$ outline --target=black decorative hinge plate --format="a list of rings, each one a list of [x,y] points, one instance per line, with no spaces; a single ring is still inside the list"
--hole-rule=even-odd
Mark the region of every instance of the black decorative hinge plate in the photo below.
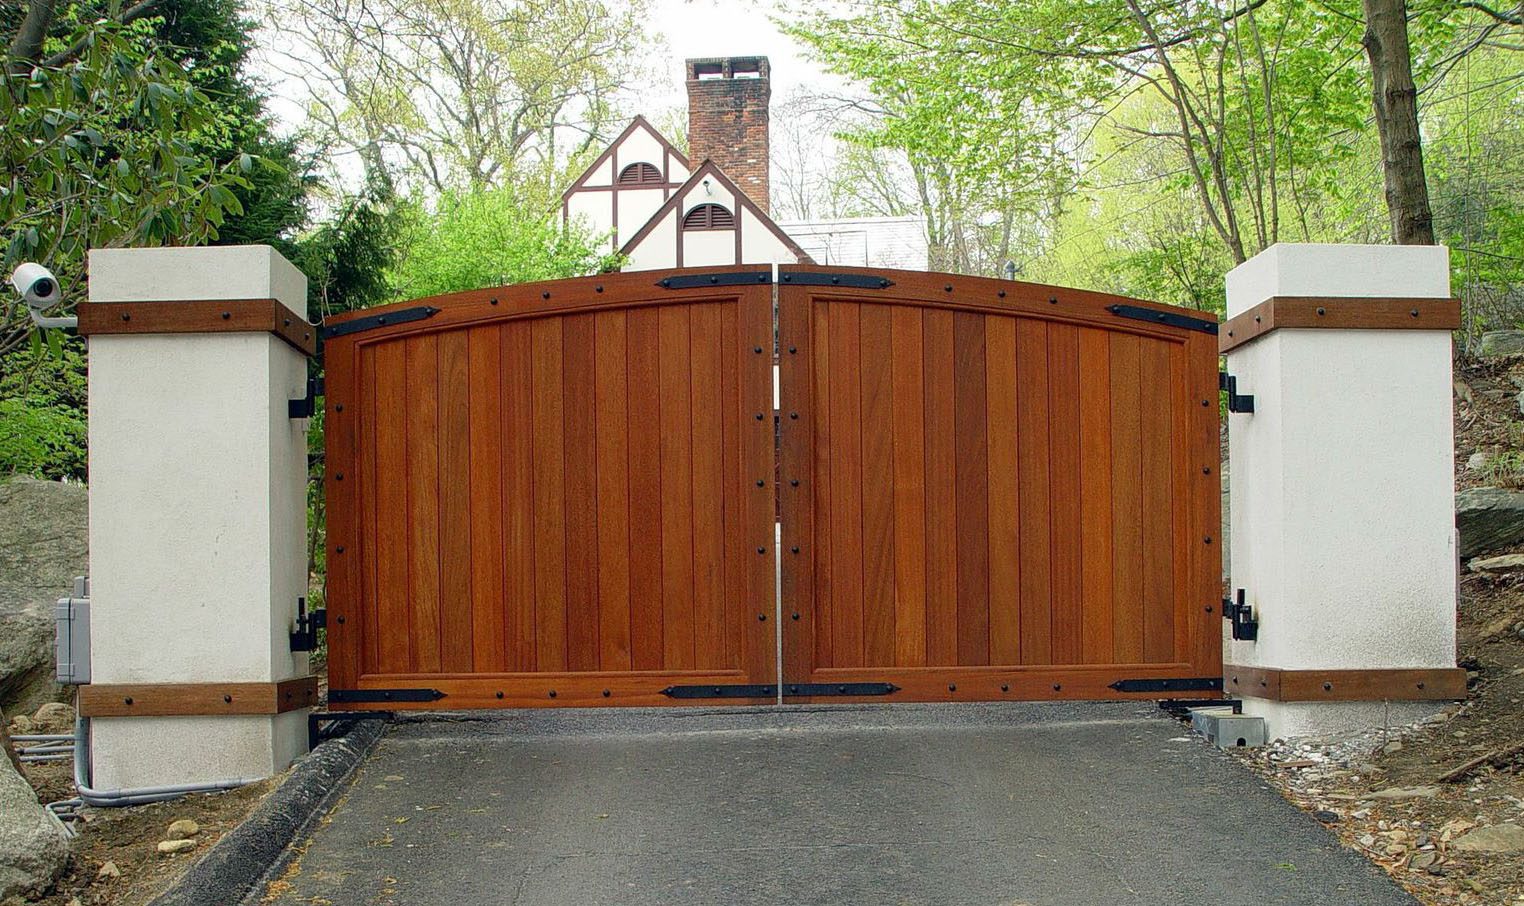
[[[1165,311],[1139,306],[1117,304],[1108,306],[1108,310],[1117,316],[1217,335],[1219,326],[1217,322],[1188,316],[1175,312]]]
[[[676,699],[773,698],[778,694],[778,687],[770,684],[739,684],[735,685],[675,685],[662,690],[663,694]],[[783,686],[783,697],[848,696],[869,696],[886,695],[898,691],[899,687],[889,683],[860,682],[856,683],[788,683]]]
[[[662,278],[656,285],[668,289],[686,289],[707,287],[770,284],[772,279],[771,270],[697,274],[684,274]]]
[[[320,377],[310,377],[307,382],[307,388],[305,397],[301,399],[288,399],[288,417],[292,419],[311,418],[315,411],[315,402],[317,397],[324,395],[324,380]]]
[[[1236,599],[1227,598],[1223,599],[1223,616],[1230,621],[1232,639],[1242,641],[1257,641],[1257,633],[1259,622],[1255,616],[1253,606],[1246,602],[1246,590],[1239,587],[1236,591]]]
[[[783,284],[813,286],[837,286],[862,289],[883,289],[894,285],[894,281],[873,274],[846,273],[806,272],[791,271],[781,275],[780,280]]]
[[[317,629],[326,628],[326,609],[307,610],[305,597],[298,597],[297,628],[290,633],[290,651],[295,652],[308,652],[315,651],[317,647]]]
[[[1119,692],[1132,693],[1148,693],[1198,691],[1221,691],[1223,687],[1223,677],[1217,677],[1125,679],[1110,684],[1109,688]]]
[[[424,702],[432,702],[446,697],[445,693],[436,689],[420,688],[408,689],[330,689],[328,695],[329,704],[346,703]]]
[[[1254,395],[1241,395],[1237,393],[1237,377],[1224,372],[1219,372],[1219,389],[1226,394],[1228,411],[1234,413],[1254,413]]]
[[[406,323],[427,319],[438,313],[439,309],[427,305],[412,308],[390,311],[385,313],[363,317],[321,327],[320,336],[325,339],[348,335],[395,324]]]

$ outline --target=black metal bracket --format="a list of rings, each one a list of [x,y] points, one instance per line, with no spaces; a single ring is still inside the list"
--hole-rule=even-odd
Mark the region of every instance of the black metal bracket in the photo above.
[[[1229,412],[1238,413],[1254,413],[1254,395],[1241,395],[1237,393],[1237,378],[1225,372],[1219,372],[1219,389],[1227,394],[1227,407]]]
[[[1121,317],[1139,320],[1216,335],[1219,327],[1217,322],[1193,317],[1170,311],[1165,311],[1139,306],[1116,304],[1106,307],[1109,312]]]
[[[329,731],[334,725],[353,720],[391,720],[394,716],[392,711],[372,711],[342,712],[308,712],[308,751],[314,749],[323,740],[330,737],[325,734],[321,724],[325,722],[329,723]]]
[[[1255,616],[1253,605],[1246,603],[1246,590],[1239,587],[1236,591],[1236,599],[1223,598],[1223,616],[1231,622],[1232,639],[1242,641],[1257,641],[1257,633],[1259,622]]]
[[[734,272],[699,274],[685,274],[664,278],[658,281],[657,285],[669,289],[684,289],[717,286],[727,286],[771,284],[771,271],[742,271]]]
[[[1126,693],[1155,693],[1205,691],[1221,691],[1223,687],[1223,677],[1215,677],[1124,679],[1110,684],[1109,688]]]
[[[675,685],[662,690],[663,694],[675,699],[770,698],[778,695],[778,687],[770,684],[739,684],[735,685]],[[783,697],[850,696],[869,696],[886,695],[898,691],[899,687],[889,683],[863,682],[859,683],[790,683],[783,686]]]
[[[317,629],[326,628],[326,609],[307,610],[305,597],[298,597],[297,628],[290,633],[290,651],[295,652],[311,652],[317,649]]]
[[[420,688],[405,688],[401,689],[329,689],[328,697],[329,703],[433,702],[446,697],[446,693],[436,689]]]
[[[1158,702],[1158,707],[1176,717],[1185,717],[1191,709],[1209,707],[1231,707],[1234,714],[1242,714],[1243,708],[1242,699],[1222,698],[1220,699],[1168,699]]]
[[[780,279],[782,283],[793,285],[816,286],[838,286],[862,289],[883,289],[894,285],[894,281],[883,277],[869,274],[847,273],[802,272],[788,272],[781,275]]]
[[[288,417],[292,419],[300,419],[311,418],[316,408],[316,398],[324,394],[324,380],[320,377],[308,377],[306,395],[303,399],[288,399]]]
[[[427,305],[412,308],[390,311],[383,314],[372,315],[321,327],[320,336],[325,340],[391,325],[424,320],[438,313],[439,309]]]

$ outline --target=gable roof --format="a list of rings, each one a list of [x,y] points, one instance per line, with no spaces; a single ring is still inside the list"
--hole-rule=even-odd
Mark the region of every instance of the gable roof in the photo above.
[[[687,169],[691,168],[687,157],[641,115],[636,115],[629,124],[603,151],[562,194],[563,201],[585,184],[595,170],[611,157],[617,147],[637,129],[643,129],[647,132]],[[612,178],[617,182],[617,173]]]
[[[751,212],[766,229],[782,242],[787,249],[798,257],[800,264],[815,264],[812,258],[764,212],[711,160],[707,159],[671,195],[664,203],[619,250],[620,255],[628,256],[635,247],[648,236],[667,215],[676,209],[687,192],[706,177],[713,178],[732,194],[740,206]]]

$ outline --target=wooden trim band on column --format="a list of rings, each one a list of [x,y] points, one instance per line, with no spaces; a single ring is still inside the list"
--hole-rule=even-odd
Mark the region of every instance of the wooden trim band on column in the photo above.
[[[1277,296],[1270,298],[1226,322],[1219,333],[1219,352],[1224,353],[1280,328],[1394,329],[1456,330],[1461,326],[1459,299]]]
[[[315,355],[317,347],[317,328],[277,300],[268,298],[243,300],[163,301],[84,303],[77,307],[79,335],[245,332],[270,332],[307,356]]]
[[[1375,701],[1419,701],[1464,699],[1467,694],[1467,672],[1460,668],[1371,669],[1363,670],[1290,670],[1236,666],[1224,665],[1224,691],[1231,696],[1247,696],[1285,702]]]
[[[277,682],[182,684],[93,684],[80,686],[78,703],[81,715],[90,717],[244,715],[272,715],[318,705],[317,676],[306,676]]]

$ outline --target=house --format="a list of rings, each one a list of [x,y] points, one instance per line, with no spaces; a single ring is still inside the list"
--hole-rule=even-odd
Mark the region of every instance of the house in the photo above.
[[[686,156],[642,116],[636,118],[562,194],[563,219],[609,237],[610,249],[626,257],[626,271],[710,265],[811,263],[926,269],[927,257],[923,224],[919,218],[858,218],[778,223],[771,216],[769,202],[770,134],[770,66],[767,57],[697,58],[686,60],[690,154]]]

